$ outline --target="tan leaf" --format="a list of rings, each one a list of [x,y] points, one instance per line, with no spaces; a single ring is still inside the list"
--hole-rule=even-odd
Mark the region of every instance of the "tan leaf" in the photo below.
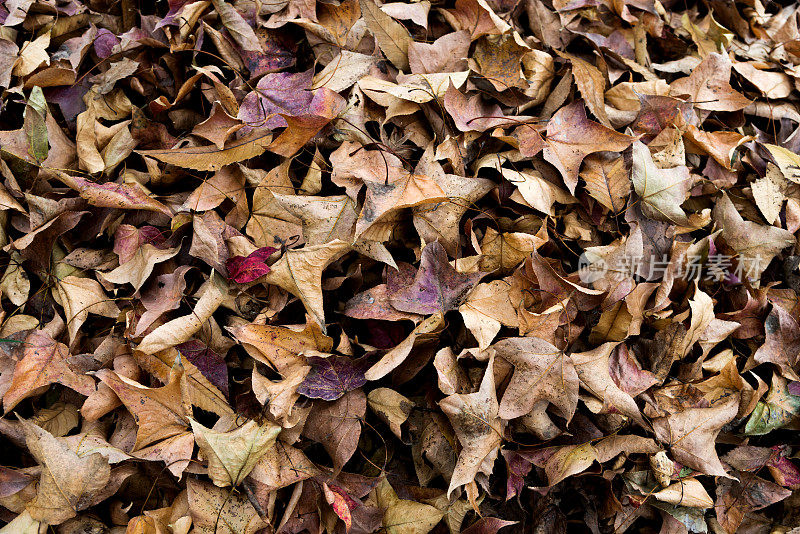
[[[555,406],[562,417],[569,421],[577,408],[578,392],[578,376],[571,358],[546,341],[535,337],[506,338],[492,345],[497,354],[515,367],[511,381],[506,389],[499,406],[499,415],[505,419],[511,419],[522,416],[530,412],[538,401],[546,400]]]
[[[448,487],[448,497],[456,488],[474,481],[479,472],[488,475],[492,473],[494,461],[497,456],[502,439],[503,424],[498,412],[499,408],[495,390],[494,371],[494,360],[490,359],[478,392],[467,394],[454,394],[442,399],[439,403],[442,410],[450,420],[462,448]]]
[[[56,437],[63,437],[73,429],[78,426],[80,419],[79,411],[74,405],[61,402],[58,402],[47,408],[39,410],[29,420]]]
[[[573,77],[580,93],[592,114],[605,126],[612,127],[605,109],[604,95],[606,87],[606,79],[597,67],[585,60],[571,54],[556,51],[562,58],[570,60],[572,68]]]
[[[763,70],[763,64],[759,62],[737,62],[733,64],[733,69],[756,87],[767,99],[780,99],[788,97],[792,92],[794,88],[791,78],[786,73]]]
[[[366,371],[365,375],[366,379],[372,381],[377,380],[385,376],[404,362],[417,342],[425,342],[435,338],[435,334],[441,330],[444,325],[444,318],[442,313],[435,313],[419,323],[411,333],[400,343],[381,357],[382,358]]]
[[[400,173],[396,179],[380,178],[376,180],[365,180],[367,192],[361,212],[356,223],[355,236],[367,239],[376,239],[367,232],[369,228],[379,222],[381,218],[393,213],[397,210],[446,201],[447,198],[441,188],[434,180],[427,176],[410,173]]]
[[[408,57],[408,49],[412,39],[409,33],[403,26],[381,10],[377,4],[368,0],[361,0],[360,3],[362,16],[369,30],[373,35],[384,55],[399,69],[405,71],[409,70]]]
[[[134,450],[138,450],[162,440],[183,434],[187,431],[189,424],[187,409],[183,400],[179,374],[174,374],[168,384],[159,388],[149,388],[107,369],[102,369],[96,372],[96,376],[114,391],[134,417],[138,425],[137,435]]]
[[[777,166],[768,161],[765,176],[754,180],[751,184],[752,193],[757,206],[769,224],[775,223],[779,217],[783,204],[786,199],[784,192],[788,186],[788,182]]]
[[[30,291],[30,280],[27,274],[21,265],[22,259],[19,253],[15,251],[11,251],[10,260],[0,282],[0,290],[15,306],[20,306],[27,301]]]
[[[655,164],[648,148],[642,143],[638,141],[633,144],[633,165],[631,176],[634,189],[641,198],[642,213],[651,218],[684,226],[690,226],[689,221],[681,206],[688,196],[688,192],[692,184],[687,167],[683,166],[666,169],[659,169]]]
[[[308,245],[322,245],[336,239],[348,242],[352,242],[355,223],[358,213],[355,202],[346,195],[337,195],[321,197],[316,196],[273,194],[274,198],[290,213],[302,221],[303,237]]]
[[[22,400],[36,393],[36,389],[55,383],[59,383],[86,396],[91,395],[95,390],[95,381],[90,377],[73,371],[68,361],[70,355],[67,346],[54,340],[45,331],[33,331],[25,340],[22,358],[16,365],[10,386],[3,398],[4,411],[9,412]]]
[[[309,414],[302,433],[308,438],[322,444],[333,461],[333,470],[336,475],[353,455],[357,449],[361,431],[361,420],[364,416],[366,411],[366,396],[360,388],[348,392],[334,402],[316,403]]]
[[[50,63],[50,57],[46,50],[50,43],[50,32],[46,31],[36,38],[31,41],[26,41],[20,50],[17,58],[12,67],[11,75],[23,77],[29,75],[42,65]]]
[[[237,204],[244,195],[245,189],[245,177],[236,165],[225,167],[218,171],[209,179],[204,181],[186,200],[183,205],[194,211],[206,211],[217,207],[227,200]]]
[[[714,506],[713,500],[699,481],[694,478],[685,478],[653,494],[656,499],[678,506],[682,506],[700,508],[710,508]]]
[[[737,259],[747,279],[758,279],[769,263],[781,250],[795,244],[795,239],[792,233],[774,226],[767,226],[744,220],[728,196],[724,192],[722,197],[716,204],[713,211],[713,217],[718,226],[722,228],[722,236],[725,240],[738,254]]]
[[[270,272],[262,278],[265,283],[276,285],[298,297],[303,303],[309,313],[317,322],[324,332],[326,328],[323,307],[323,300],[321,284],[322,272],[333,262],[345,254],[351,249],[351,245],[346,242],[337,239],[321,245],[306,246],[300,249],[287,249],[278,261],[270,267]]]
[[[333,348],[333,339],[325,335],[317,323],[310,323],[304,327],[285,327],[268,325],[250,324],[230,329],[235,339],[242,343],[250,355],[257,360],[273,368],[283,375],[295,368],[304,366],[307,362],[301,353],[308,351],[330,352]]]
[[[232,493],[230,491],[196,479],[190,478],[187,482],[188,493],[192,522],[194,527],[193,532],[200,534],[253,534],[265,528],[270,528],[270,524],[259,517],[256,510],[244,494]]]
[[[207,282],[191,314],[174,319],[160,326],[145,336],[135,349],[146,354],[153,354],[189,340],[200,329],[227,297],[227,292],[220,287],[224,282],[217,279],[217,275],[213,275]]]
[[[516,186],[517,190],[510,199],[529,206],[551,216],[555,214],[554,203],[568,204],[575,201],[566,191],[542,177],[541,173],[535,170],[525,171],[519,171],[503,168],[501,172],[504,178]]]
[[[610,374],[610,356],[619,343],[605,343],[599,347],[583,353],[572,353],[571,358],[574,363],[576,372],[582,386],[592,394],[603,401],[604,405],[611,406],[621,413],[631,418],[646,430],[650,426],[645,422],[637,405],[632,396],[624,391],[615,383]]]
[[[116,319],[120,312],[113,299],[108,297],[101,286],[96,280],[89,278],[80,278],[76,276],[68,276],[57,282],[55,286],[57,301],[64,309],[70,341],[74,341],[77,334],[83,324],[87,319],[89,313]]]
[[[229,142],[225,148],[221,149],[214,145],[192,147],[176,148],[165,150],[140,150],[136,152],[144,156],[154,158],[162,162],[200,171],[216,171],[227,165],[256,157],[265,152],[272,142],[272,131],[255,131],[246,137]]]
[[[709,475],[727,477],[726,470],[719,460],[715,447],[716,439],[722,427],[734,419],[737,415],[739,403],[737,396],[730,396],[723,401],[709,408],[691,408],[653,420],[653,426],[657,439],[668,445],[675,460],[691,468]]]
[[[547,461],[544,467],[547,477],[549,486],[553,486],[568,477],[584,471],[591,466],[593,462],[597,460],[597,455],[594,448],[590,443],[579,445],[574,445],[559,447],[556,451]]]
[[[781,172],[786,179],[796,183],[800,183],[800,156],[793,152],[783,147],[769,144],[763,145],[768,150],[774,161],[778,166]]]
[[[585,156],[591,153],[602,151],[621,151],[628,147],[636,138],[622,134],[588,119],[582,102],[578,101],[562,108],[554,114],[548,123],[543,156],[559,170],[570,192],[574,194],[577,185],[580,166]]]
[[[678,96],[683,94],[688,96],[696,108],[709,111],[736,111],[746,107],[752,102],[730,86],[731,62],[727,54],[712,53],[705,57],[702,61],[692,72],[690,76],[678,79],[670,85],[672,94]]]
[[[281,441],[277,441],[274,447],[268,448],[264,455],[254,467],[249,476],[249,480],[254,480],[265,487],[269,492],[286,487],[298,482],[318,475],[320,471],[301,450],[286,444]]]
[[[395,491],[384,476],[376,489],[376,499],[379,507],[384,510],[383,521],[383,530],[388,534],[427,534],[439,523],[444,516],[442,511],[433,506],[409,500],[399,499]]]
[[[238,486],[251,471],[255,465],[269,449],[273,447],[276,439],[281,430],[280,426],[270,423],[260,425],[252,420],[233,430],[226,432],[217,432],[202,425],[194,420],[190,419],[191,426],[197,443],[208,463],[208,473],[214,484],[219,487]]]
[[[588,193],[602,205],[614,213],[621,212],[631,191],[631,181],[625,168],[623,157],[617,157],[610,159],[604,157],[599,154],[591,154],[584,159],[584,168],[580,175],[585,180]]]
[[[81,458],[69,448],[65,443],[31,422],[21,420],[27,446],[31,454],[42,467],[42,472],[36,498],[27,505],[27,509],[33,519],[53,525],[62,523],[93,504],[97,494],[108,484],[111,472],[108,462],[99,452]]]
[[[388,425],[392,431],[398,438],[402,438],[401,431],[401,426],[408,418],[414,405],[409,399],[393,390],[389,388],[377,388],[369,393],[367,399],[369,406],[378,416],[382,420]]]
[[[220,150],[224,149],[227,139],[235,132],[242,128],[244,124],[242,121],[228,114],[219,101],[215,101],[207,119],[197,124],[192,130],[192,134],[203,138],[211,142]]]
[[[480,268],[484,271],[499,271],[499,274],[507,274],[521,263],[529,255],[547,242],[546,230],[536,234],[524,232],[509,232],[499,233],[492,228],[488,228],[480,245],[480,249],[482,254]],[[542,233],[546,233],[543,238]]]
[[[515,306],[512,302],[509,290],[509,285],[503,280],[496,280],[491,282],[478,284],[465,301],[459,308],[459,312],[463,317],[465,325],[470,331],[479,343],[479,347],[482,351],[489,346],[499,332],[502,326],[518,327],[519,323]]]
[[[104,279],[115,284],[122,284],[129,283],[138,291],[144,284],[152,273],[156,264],[161,263],[175,256],[179,251],[181,247],[177,247],[166,249],[160,249],[148,243],[147,243],[138,248],[131,259],[110,272],[100,274]]]
[[[297,392],[297,388],[303,381],[311,368],[307,366],[294,366],[286,370],[284,379],[279,381],[272,381],[261,375],[254,366],[252,376],[252,390],[258,401],[263,405],[268,406],[270,414],[286,428],[292,428],[298,421],[292,417],[296,403],[300,396]]]
[[[479,178],[469,178],[441,172],[430,175],[446,196],[448,201],[436,204],[426,204],[412,208],[414,216],[414,225],[425,242],[440,241],[442,245],[451,256],[455,257],[461,234],[460,222],[464,214],[469,210],[470,206],[488,193],[495,186],[491,181]]]

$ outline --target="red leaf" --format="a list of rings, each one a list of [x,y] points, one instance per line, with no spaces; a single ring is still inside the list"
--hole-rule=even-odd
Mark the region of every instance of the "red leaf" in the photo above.
[[[265,262],[277,249],[273,247],[264,247],[256,250],[246,257],[240,256],[235,256],[228,259],[226,263],[226,267],[228,271],[228,279],[241,284],[248,283],[270,272],[270,269]]]

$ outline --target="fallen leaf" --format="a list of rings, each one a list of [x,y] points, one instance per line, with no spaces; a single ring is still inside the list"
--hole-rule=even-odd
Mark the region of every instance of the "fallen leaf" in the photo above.
[[[326,357],[312,356],[307,357],[306,361],[310,364],[311,369],[297,389],[298,393],[310,398],[317,398],[329,401],[337,400],[348,392],[361,387],[367,382],[364,373],[369,364],[365,358],[356,359],[333,354]]]
[[[209,475],[216,486],[223,487],[231,486],[236,487],[249,475],[255,465],[274,444],[281,429],[278,425],[270,424],[260,425],[251,420],[233,430],[222,432],[212,430],[191,419],[190,421],[195,440],[209,463],[208,469]]]
[[[456,488],[473,482],[479,472],[486,474],[491,471],[502,441],[502,421],[500,417],[494,382],[493,360],[490,360],[478,391],[470,394],[455,394],[442,399],[439,404],[451,422],[462,448],[449,484],[448,497]]]
[[[395,491],[386,479],[382,478],[376,490],[376,499],[380,507],[385,511],[383,517],[383,529],[390,534],[427,534],[440,522],[444,515],[438,508],[428,505],[409,500],[399,499]]]
[[[401,432],[401,426],[408,418],[414,405],[410,400],[393,390],[388,388],[379,388],[370,392],[367,398],[369,407],[386,423],[397,437],[402,437]]]
[[[356,451],[361,433],[361,420],[366,412],[366,396],[359,388],[348,393],[331,403],[319,404],[315,405],[308,417],[303,431],[305,436],[314,441],[321,443],[333,461],[333,467],[334,473],[339,473]]]
[[[81,458],[64,443],[36,425],[21,419],[27,445],[30,452],[43,469],[35,499],[29,503],[26,508],[32,519],[54,525],[62,523],[93,504],[97,493],[108,484],[111,472],[108,462],[99,452]]]
[[[720,461],[714,446],[715,440],[722,427],[736,417],[739,401],[734,395],[713,406],[706,408],[691,408],[653,420],[653,426],[657,439],[668,445],[674,458],[685,465],[706,474],[722,477],[729,476]]]
[[[676,167],[669,169],[659,169],[653,161],[649,150],[645,145],[638,141],[633,144],[633,165],[631,175],[631,180],[635,191],[641,200],[643,214],[648,217],[682,226],[690,226],[690,222],[680,205],[686,200],[692,184],[687,167]]]
[[[536,337],[512,338],[499,341],[492,345],[497,355],[514,366],[514,374],[501,400],[498,414],[505,419],[512,419],[528,414],[540,400],[545,400],[554,405],[562,417],[569,421],[576,410],[578,395],[578,374],[571,358],[550,343]]]
[[[11,384],[3,396],[3,405],[6,413],[13,409],[20,401],[35,393],[37,389],[54,383],[59,383],[86,396],[91,395],[95,390],[95,382],[91,377],[76,373],[70,365],[68,348],[63,344],[56,341],[46,333],[42,331],[34,331],[26,337],[23,346],[23,355],[14,368]]]
[[[636,138],[618,133],[598,123],[593,122],[588,119],[582,102],[576,102],[559,110],[548,122],[546,136],[544,140],[544,158],[558,169],[569,191],[574,194],[577,185],[580,166],[584,158],[589,154],[601,151],[621,151],[628,147]]]

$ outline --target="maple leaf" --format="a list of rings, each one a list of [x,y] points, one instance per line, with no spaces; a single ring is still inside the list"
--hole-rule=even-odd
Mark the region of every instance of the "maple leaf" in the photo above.
[[[389,425],[391,430],[397,437],[401,438],[401,426],[408,418],[414,405],[409,399],[389,388],[379,388],[370,392],[367,399],[370,407],[381,419]]]
[[[549,343],[541,339],[533,337],[503,339],[492,345],[498,355],[514,366],[514,374],[503,396],[499,406],[499,415],[506,419],[512,419],[529,413],[540,400],[545,400],[553,404],[567,421],[571,419],[577,405],[578,385],[578,377],[575,366],[571,358]]]
[[[191,418],[190,422],[195,440],[209,463],[209,474],[214,484],[220,487],[232,486],[237,487],[249,474],[258,462],[274,443],[281,429],[278,425],[270,424],[260,425],[251,420],[241,426],[227,432],[218,432],[207,428]]]
[[[685,201],[692,183],[689,177],[689,172],[686,166],[669,169],[659,169],[654,163],[647,147],[638,141],[633,144],[633,163],[631,177],[634,189],[641,199],[643,214],[650,218],[685,226],[690,225],[685,213],[679,206]]]
[[[270,272],[270,268],[265,262],[273,253],[278,250],[273,247],[264,247],[255,250],[246,257],[238,256],[229,257],[225,264],[228,271],[228,278],[233,280],[238,283],[243,284],[251,282]]]
[[[458,273],[449,263],[444,248],[439,242],[433,242],[423,249],[420,265],[410,285],[390,294],[388,299],[393,307],[401,311],[426,315],[437,313],[443,313],[456,308],[465,300],[476,283],[483,277],[485,273]]]
[[[231,332],[238,341],[242,343],[252,357],[261,362],[272,367],[281,373],[294,367],[305,365],[306,360],[300,354],[306,351],[330,352],[333,348],[333,340],[322,333],[321,328],[313,322],[303,327],[290,328],[270,325],[250,324],[231,329]]]
[[[60,383],[86,396],[91,395],[95,390],[95,382],[91,377],[76,373],[69,364],[69,351],[65,345],[54,340],[47,333],[40,331],[33,331],[25,340],[23,344],[23,357],[15,366],[10,385],[3,395],[3,405],[6,412],[10,411],[21,401],[35,392],[39,388],[54,383]]]
[[[105,384],[111,388],[134,417],[137,423],[138,427],[134,449],[141,449],[156,442],[170,438],[184,433],[189,425],[188,415],[183,399],[179,373],[175,373],[168,384],[159,388],[149,388],[107,369],[102,369],[96,372],[96,376]]]
[[[376,495],[379,506],[385,510],[383,518],[383,527],[386,532],[393,534],[427,534],[438,524],[444,515],[439,509],[433,506],[399,498],[395,491],[386,479],[382,478],[376,491]]]
[[[778,366],[784,376],[793,380],[798,380],[795,368],[797,356],[800,352],[800,326],[795,318],[780,306],[775,304],[765,322],[765,328],[766,338],[764,344],[752,355],[757,362],[769,362]]]
[[[194,528],[202,532],[215,532],[229,534],[254,534],[260,530],[269,527],[269,523],[260,518],[256,509],[245,496],[237,494],[231,494],[226,490],[200,480],[190,479],[187,483],[189,507]]]
[[[737,415],[739,402],[735,396],[731,396],[708,408],[691,408],[653,420],[653,427],[657,438],[668,445],[676,460],[687,466],[707,474],[723,477],[729,477],[715,450],[715,440],[722,427],[731,421]]]
[[[614,381],[611,375],[610,362],[611,353],[616,349],[617,343],[605,343],[596,349],[582,353],[574,353],[569,356],[574,364],[578,378],[583,386],[609,406],[629,417],[645,428],[649,426],[644,420],[632,396],[621,389]]]
[[[111,473],[108,461],[98,452],[82,457],[71,451],[67,445],[33,423],[22,420],[26,443],[30,452],[43,468],[35,500],[28,504],[27,509],[33,519],[51,524],[59,524],[76,515],[80,511],[92,505],[98,493],[108,484]]]
[[[263,282],[279,286],[298,297],[303,303],[307,310],[325,332],[326,328],[324,315],[321,282],[322,272],[334,261],[348,252],[352,246],[338,239],[325,244],[306,247],[298,250],[290,249],[285,251],[279,260],[272,265]]]
[[[714,506],[717,518],[720,524],[726,532],[732,533],[736,532],[744,519],[745,515],[786,499],[791,495],[791,491],[759,477],[752,473],[738,473],[737,479],[722,479],[717,487],[718,494]]]
[[[739,110],[749,105],[751,101],[732,88],[729,82],[731,74],[731,63],[726,54],[711,53],[692,71],[690,76],[676,80],[670,87],[671,93],[676,95],[687,94],[695,107],[702,110],[713,111],[734,111]]]
[[[110,282],[120,284],[129,283],[138,291],[145,283],[158,263],[162,263],[175,256],[180,251],[179,247],[162,250],[150,244],[145,244],[137,249],[130,260],[110,272],[102,274],[103,278]]]
[[[490,473],[503,437],[503,425],[500,417],[494,382],[493,359],[490,360],[479,389],[476,393],[451,395],[439,401],[442,410],[449,418],[462,447],[448,487],[448,497],[456,488],[474,481],[479,472],[486,474]]]
[[[745,273],[751,273],[752,277],[760,276],[771,260],[782,250],[795,242],[794,236],[788,231],[772,226],[766,226],[743,219],[728,196],[724,194],[714,207],[713,216],[722,229],[722,236],[725,240],[738,254],[738,262],[743,268]]]
[[[106,294],[98,282],[89,278],[81,278],[74,276],[67,276],[58,282],[56,286],[59,301],[64,308],[71,340],[73,340],[90,313],[112,318],[116,318],[119,314],[119,308]]]
[[[361,424],[360,420],[366,413],[366,396],[359,388],[349,392],[332,403],[316,404],[307,418],[303,432],[305,436],[314,441],[321,443],[333,461],[334,472],[338,473],[355,452],[361,432]]]
[[[361,387],[367,382],[364,373],[369,365],[366,358],[354,359],[346,356],[330,355],[326,357],[310,356],[305,359],[310,364],[311,369],[297,389],[298,393],[310,398],[316,398],[331,401],[338,399],[348,392]]]
[[[601,151],[621,151],[628,147],[636,138],[618,133],[611,129],[588,119],[582,102],[578,101],[562,108],[548,121],[546,136],[543,145],[543,157],[557,168],[570,192],[574,194],[578,181],[579,169],[582,161],[588,154]]]

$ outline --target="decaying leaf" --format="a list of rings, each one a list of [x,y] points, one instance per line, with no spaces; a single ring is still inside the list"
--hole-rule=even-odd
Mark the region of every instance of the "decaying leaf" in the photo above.
[[[4,462],[0,462],[0,533],[258,534],[494,534],[505,532],[785,532],[798,524],[800,387],[800,143],[800,21],[796,2],[635,0],[171,0],[167,1],[7,0],[0,7],[0,389]]]

